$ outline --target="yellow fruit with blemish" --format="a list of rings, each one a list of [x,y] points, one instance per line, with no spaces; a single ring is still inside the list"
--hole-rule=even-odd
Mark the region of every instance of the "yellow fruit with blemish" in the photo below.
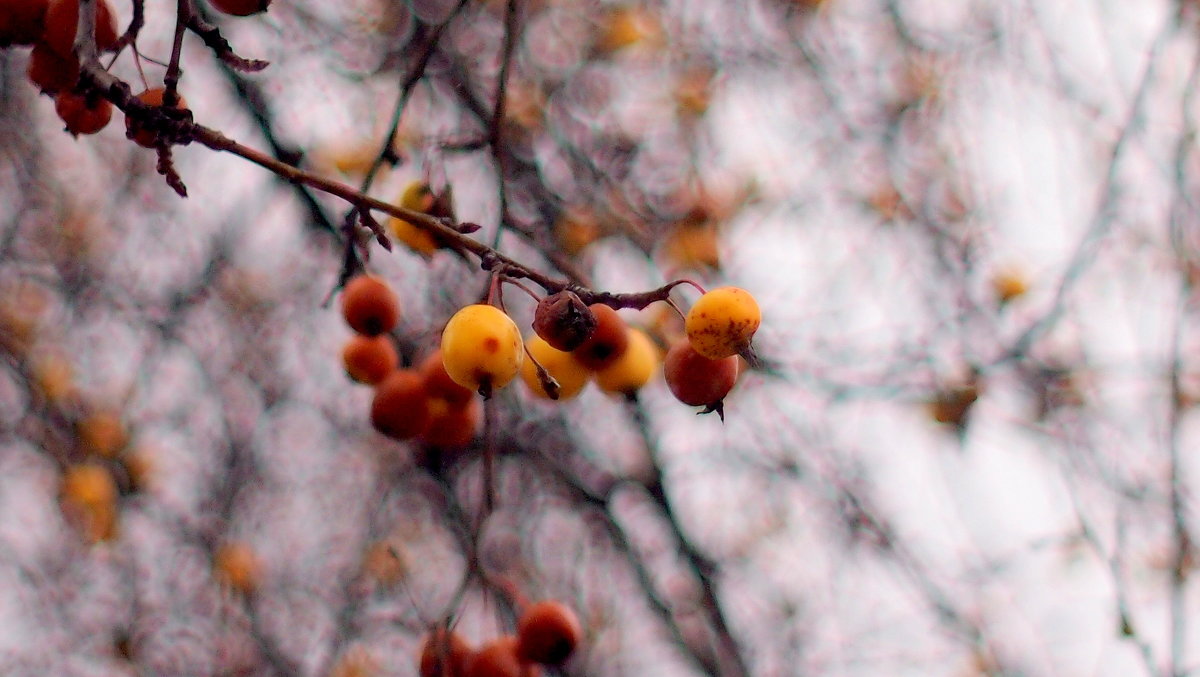
[[[761,322],[761,312],[755,298],[744,289],[733,287],[725,287],[712,290],[705,294],[693,305],[686,318],[685,327],[689,342],[697,353],[712,360],[717,360],[737,354],[747,349]]]
[[[661,361],[659,349],[647,333],[639,329],[630,327],[628,331],[628,345],[624,353],[613,363],[595,374],[597,384],[603,391],[628,395],[636,392],[650,381]]]
[[[495,390],[508,384],[519,372],[524,356],[520,331],[511,318],[495,306],[484,304],[474,304],[461,309],[449,320],[442,334],[441,350],[444,369],[452,380],[487,397]]]
[[[432,256],[438,248],[438,243],[433,234],[402,219],[393,216],[387,223],[388,232],[397,240],[403,243],[413,251],[427,258]],[[436,201],[429,185],[422,181],[413,181],[405,188],[399,201],[400,207],[428,214]]]
[[[557,400],[571,399],[582,391],[591,375],[590,370],[578,361],[572,353],[556,349],[539,336],[533,335],[526,341],[526,347],[533,360],[525,360],[521,367],[521,377],[532,393],[539,397]],[[543,367],[549,376],[557,383],[557,387],[548,391],[539,375],[535,361]]]

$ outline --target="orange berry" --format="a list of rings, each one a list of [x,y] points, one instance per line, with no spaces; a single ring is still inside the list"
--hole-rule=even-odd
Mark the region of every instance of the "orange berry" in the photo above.
[[[523,660],[539,663],[553,665],[561,664],[572,654],[582,637],[582,629],[575,613],[567,606],[557,601],[547,600],[534,604],[526,609],[519,620],[518,627],[518,654]]]
[[[32,44],[38,41],[44,29],[44,18],[48,5],[48,0],[0,0],[0,47],[16,44]]]
[[[691,406],[704,406],[713,405],[721,401],[733,387],[736,382],[739,368],[738,357],[734,355],[716,360],[709,359],[695,351],[690,342],[682,341],[673,346],[668,352],[664,362],[664,371],[665,379],[671,391],[678,400]]]
[[[127,135],[137,144],[147,148],[155,148],[159,142],[159,137],[158,133],[150,129],[143,128],[135,119],[127,115],[126,119]],[[165,88],[155,87],[142,92],[135,96],[140,102],[148,106],[160,107],[164,105]],[[187,109],[187,103],[183,97],[177,94],[174,109]]]
[[[214,554],[213,568],[217,578],[234,590],[244,594],[249,594],[255,591],[261,582],[262,570],[261,562],[257,554],[249,544],[242,542],[231,542],[219,546]]]
[[[89,453],[108,458],[114,458],[128,444],[128,434],[119,416],[109,412],[96,412],[81,419],[76,426],[80,441],[84,449]]]
[[[102,464],[86,463],[67,468],[61,481],[60,494],[63,513],[68,522],[78,528],[89,542],[94,543],[113,539],[116,535],[118,489],[111,474]]]
[[[438,349],[428,356],[421,365],[419,370],[424,380],[426,390],[429,396],[443,399],[453,408],[461,408],[467,405],[472,399],[475,393],[471,390],[455,382],[447,372],[443,363],[442,352]]]
[[[73,56],[64,57],[59,55],[42,42],[34,46],[30,54],[27,70],[27,75],[31,82],[39,87],[43,92],[51,94],[64,90],[72,89],[78,80],[79,74],[79,63]]]
[[[341,657],[330,671],[329,677],[373,677],[380,674],[379,663],[365,648],[359,646],[353,648]]]
[[[469,644],[456,632],[442,628],[437,628],[428,634],[422,646],[419,665],[419,677],[467,677],[467,664],[472,661],[473,652]]]
[[[386,335],[374,336],[365,336],[357,334],[349,339],[344,346],[342,353],[344,367],[351,379],[363,384],[378,384],[399,367],[399,357],[390,339]]]
[[[45,28],[40,40],[62,57],[71,57],[77,28],[79,13],[79,0],[49,0],[44,19]],[[106,0],[97,0],[94,36],[99,50],[103,52],[114,47],[119,37],[114,13]]]
[[[113,105],[108,101],[101,98],[95,98],[89,101],[88,97],[82,96],[66,91],[60,91],[55,98],[55,111],[64,122],[66,131],[76,136],[95,134],[107,126],[111,120],[113,112]]]
[[[400,312],[399,303],[396,295],[387,283],[378,278],[365,275],[360,275],[348,281],[342,294],[341,305],[343,317],[349,326],[359,334],[374,336],[392,330],[399,320]]]
[[[399,370],[393,372],[377,385],[371,407],[371,421],[376,430],[383,434],[398,440],[408,439],[423,433],[430,423],[430,414],[427,395],[423,385],[423,379],[413,370]]]
[[[97,463],[85,463],[67,468],[62,478],[61,491],[63,498],[85,506],[97,506],[114,502],[117,496],[117,488],[110,473],[104,466]]]
[[[210,0],[210,3],[214,8],[223,13],[235,16],[247,16],[266,11],[271,1],[272,0]]]
[[[388,586],[398,583],[406,576],[408,569],[407,564],[398,546],[386,540],[380,540],[371,544],[364,555],[363,564],[363,569],[365,573],[383,585]]]
[[[127,451],[120,457],[119,461],[128,478],[130,490],[134,492],[146,491],[153,488],[155,481],[156,464],[150,453],[145,449],[140,448]]]
[[[444,448],[454,448],[466,446],[474,439],[481,419],[482,407],[479,400],[475,398],[469,399],[464,405],[455,407],[441,397],[429,397],[429,407],[431,412],[429,425],[419,438],[427,445]]]
[[[518,638],[511,636],[502,636],[483,646],[473,657],[468,666],[467,677],[539,677],[542,669],[533,664],[522,662],[517,655]]]
[[[626,350],[628,343],[627,327],[624,321],[615,310],[605,304],[592,304],[589,308],[596,317],[597,323],[595,330],[573,353],[580,363],[593,370],[602,369],[617,360]]]

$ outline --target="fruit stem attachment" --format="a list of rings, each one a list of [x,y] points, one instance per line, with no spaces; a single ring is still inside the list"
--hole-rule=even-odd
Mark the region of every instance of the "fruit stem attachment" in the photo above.
[[[552,400],[558,401],[561,391],[561,386],[557,380],[553,378],[540,362],[533,355],[526,344],[524,350],[526,358],[530,360],[535,366],[539,382],[546,394]]]
[[[501,276],[498,271],[492,273],[485,302],[490,305],[498,305],[501,309],[506,311],[503,304],[502,293],[500,282]]]
[[[501,282],[510,284],[515,286],[526,292],[535,301],[541,301],[542,297],[525,285],[516,279],[506,276],[502,276]]]
[[[674,300],[669,297],[665,299],[669,306],[674,309],[681,319],[683,319],[686,323],[686,314],[679,306]]]

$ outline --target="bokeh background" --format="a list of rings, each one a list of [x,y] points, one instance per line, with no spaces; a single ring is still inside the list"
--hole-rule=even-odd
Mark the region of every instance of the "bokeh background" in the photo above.
[[[787,0],[625,2],[545,0],[276,0],[266,16],[214,19],[240,55],[272,62],[259,74],[232,72],[193,35],[184,40],[182,91],[200,125],[389,201],[414,179],[452,190],[458,218],[484,226],[475,236],[535,269],[606,291],[643,291],[680,277],[752,290],[765,313],[755,345],[763,363],[743,374],[722,421],[675,402],[659,377],[630,403],[591,389],[570,403],[536,401],[518,382],[496,397],[497,508],[484,513],[480,467],[485,435],[458,451],[390,441],[369,427],[370,390],[346,378],[338,355],[349,334],[330,300],[342,271],[345,203],[194,143],[173,152],[190,197],[179,199],[155,172],[155,153],[128,142],[120,118],[97,136],[73,139],[25,76],[28,49],[0,50],[0,650],[3,675],[414,675],[421,638],[446,617],[475,645],[512,630],[514,599],[558,598],[578,610],[587,638],[561,675],[1195,675],[1200,669],[1200,599],[1195,573],[1200,249],[1196,131],[1200,5],[1178,0]],[[408,363],[429,354],[447,317],[488,289],[476,259],[371,246],[368,267],[399,291],[405,315],[394,336]],[[161,83],[170,53],[174,3],[146,3],[146,28],[111,68],[136,90]],[[107,474],[121,491],[105,512],[80,514],[61,498],[86,486],[86,472]],[[665,342],[679,336],[674,312],[661,304],[624,316]],[[509,288],[508,311],[528,331],[533,302]],[[685,308],[697,295],[684,287],[674,297]],[[123,27],[133,8],[114,2]]]

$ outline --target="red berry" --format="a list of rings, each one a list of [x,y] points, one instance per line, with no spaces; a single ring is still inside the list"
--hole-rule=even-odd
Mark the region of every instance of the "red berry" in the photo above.
[[[478,398],[469,399],[463,406],[455,407],[444,399],[430,396],[429,401],[431,416],[429,425],[420,437],[421,441],[431,446],[443,448],[456,448],[466,446],[474,439],[479,426],[482,408]]]
[[[467,673],[467,677],[540,677],[541,671],[538,666],[523,662],[518,657],[517,652],[518,638],[510,636],[503,636],[487,644],[476,653],[470,662]]]
[[[343,363],[348,375],[355,381],[366,384],[377,384],[398,368],[399,359],[391,340],[386,336],[373,336],[354,335],[346,343],[342,351]]]
[[[419,667],[420,677],[467,677],[467,664],[471,661],[473,653],[469,644],[457,633],[441,628],[432,631],[426,638],[422,646]]]
[[[626,350],[628,343],[627,325],[615,310],[605,304],[594,304],[589,307],[598,322],[592,335],[573,352],[579,362],[593,370],[602,369],[616,361]]]
[[[66,130],[74,135],[84,135],[97,133],[105,127],[111,121],[113,108],[109,101],[99,98],[89,101],[87,97],[75,94],[68,91],[63,91],[56,94],[55,105],[56,112],[65,124]]]
[[[68,90],[74,87],[79,77],[79,63],[74,57],[62,57],[45,44],[39,42],[31,51],[27,69],[27,77],[45,93],[52,94],[62,90]]]
[[[572,654],[582,637],[582,630],[577,617],[569,607],[557,601],[549,600],[539,602],[527,608],[521,616],[518,626],[518,656],[527,661],[553,665],[561,664]]]
[[[271,1],[272,0],[210,0],[210,4],[216,9],[221,12],[235,16],[247,16],[266,11]]]
[[[669,351],[664,362],[664,375],[670,390],[679,401],[694,406],[705,406],[717,404],[726,396],[736,383],[739,366],[737,355],[715,360],[709,359],[696,352],[687,340],[676,343]]]
[[[137,144],[147,148],[155,148],[159,141],[158,133],[150,129],[143,128],[134,118],[127,115],[126,119],[127,135]],[[155,87],[144,91],[136,95],[137,99],[147,106],[164,106],[165,88]],[[174,108],[181,109],[187,109],[186,100],[177,94]]]
[[[0,48],[12,44],[34,44],[41,36],[44,30],[44,18],[48,5],[48,0],[0,0]]]
[[[421,377],[415,372],[410,370],[397,370],[387,377],[377,386],[371,408],[371,423],[380,433],[399,440],[409,439],[421,434],[429,426],[430,416],[427,397]]]
[[[44,20],[45,28],[41,40],[62,57],[71,57],[79,18],[79,0],[49,0]],[[94,36],[99,50],[103,52],[114,47],[118,39],[117,24],[112,10],[106,0],[97,0]]]
[[[400,313],[398,299],[388,284],[378,278],[365,275],[361,275],[350,280],[346,285],[342,295],[341,306],[344,319],[353,330],[364,335],[373,336],[389,331],[394,328],[398,321]]]
[[[453,380],[446,371],[440,349],[430,354],[420,366],[420,371],[425,381],[425,387],[430,397],[443,398],[451,407],[460,408],[466,406],[472,399],[475,393],[468,388],[460,385]]]

